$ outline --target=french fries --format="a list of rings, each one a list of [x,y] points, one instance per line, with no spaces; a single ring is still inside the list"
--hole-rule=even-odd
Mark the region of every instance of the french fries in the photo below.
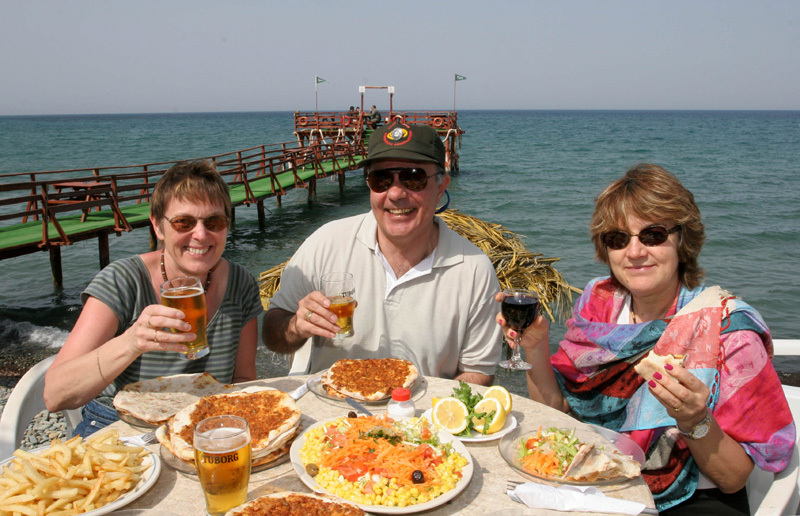
[[[54,440],[47,449],[35,454],[21,450],[15,450],[13,459],[3,467],[0,477],[0,516],[72,516],[96,509],[114,501],[137,485],[142,475],[151,465],[143,463],[143,459],[149,452],[145,448],[119,444],[119,433],[113,429],[96,433],[84,440],[77,436],[67,441]]]

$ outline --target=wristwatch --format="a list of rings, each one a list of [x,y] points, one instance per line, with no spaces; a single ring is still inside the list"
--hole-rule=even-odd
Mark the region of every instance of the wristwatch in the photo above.
[[[681,434],[690,439],[695,440],[701,439],[707,435],[711,427],[711,421],[712,419],[710,411],[707,411],[704,419],[692,427],[689,432],[685,432],[678,428]]]

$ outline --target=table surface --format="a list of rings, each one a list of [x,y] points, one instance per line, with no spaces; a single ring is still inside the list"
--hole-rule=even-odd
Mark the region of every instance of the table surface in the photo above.
[[[435,509],[424,512],[425,515],[485,515],[492,513],[513,515],[518,514],[563,515],[564,511],[532,510],[511,500],[506,494],[506,481],[511,480],[527,480],[504,461],[497,448],[498,440],[479,443],[465,443],[474,465],[473,477],[466,488],[451,501]],[[159,478],[149,491],[126,507],[132,509],[156,509],[180,515],[205,515],[205,502],[196,476],[178,472],[162,460],[162,470]],[[307,493],[311,492],[298,477],[290,461],[251,474],[248,500],[270,493],[288,491]],[[542,421],[544,425],[571,428],[582,424],[565,414],[521,396],[513,395],[512,413],[518,421]],[[352,409],[340,402],[321,398],[310,391],[297,402],[303,414],[301,425],[306,429],[317,421],[345,415]],[[609,496],[640,502],[652,508],[655,503],[642,477],[599,488]],[[417,416],[431,407],[431,398],[451,395],[458,381],[427,377],[426,391],[416,402]],[[290,376],[249,382],[244,385],[264,385],[290,392],[306,382],[308,376]],[[141,434],[143,430],[119,421],[110,426],[119,429],[122,436]],[[148,446],[153,452],[160,453],[160,443]],[[602,513],[570,512],[576,515],[597,515]],[[381,412],[386,409],[379,406],[373,412]],[[477,387],[478,393],[486,389]]]

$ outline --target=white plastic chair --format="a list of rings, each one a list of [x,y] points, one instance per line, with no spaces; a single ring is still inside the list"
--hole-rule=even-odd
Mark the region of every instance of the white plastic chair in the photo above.
[[[39,362],[26,372],[13,389],[3,409],[0,419],[0,460],[9,457],[18,448],[25,431],[38,413],[46,409],[43,396],[45,373],[55,359],[55,354]],[[62,410],[66,422],[67,430],[67,437],[71,437],[73,430],[82,418],[80,409]]]
[[[797,449],[800,444],[800,435],[799,433],[789,465],[784,471],[776,474],[763,471],[756,466],[748,479],[747,487],[751,513],[757,516],[767,516],[796,515],[800,510],[800,454]],[[786,397],[796,425],[800,422],[800,387],[788,386],[784,385],[783,390]],[[800,355],[800,340],[776,339],[774,343],[775,355]]]

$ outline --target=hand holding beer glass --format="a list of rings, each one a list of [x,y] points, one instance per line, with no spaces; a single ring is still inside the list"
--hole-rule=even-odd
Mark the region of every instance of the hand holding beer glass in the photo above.
[[[179,277],[165,282],[161,285],[161,301],[163,305],[180,310],[185,314],[185,321],[191,325],[191,332],[196,334],[196,338],[192,341],[185,343],[189,349],[180,356],[191,361],[200,358],[210,353],[206,334],[207,314],[205,292],[199,279],[194,277]],[[179,332],[172,328],[172,332]]]
[[[327,308],[338,317],[337,325],[341,328],[334,338],[338,339],[350,337],[354,335],[353,321],[353,316],[356,304],[354,296],[355,292],[353,275],[346,272],[331,272],[323,275],[321,279],[321,291],[332,304]]]
[[[207,512],[208,516],[221,516],[231,509],[246,502],[251,468],[251,439],[248,422],[239,416],[222,415],[204,419],[195,427],[194,434],[195,461],[198,475],[206,500]]]

